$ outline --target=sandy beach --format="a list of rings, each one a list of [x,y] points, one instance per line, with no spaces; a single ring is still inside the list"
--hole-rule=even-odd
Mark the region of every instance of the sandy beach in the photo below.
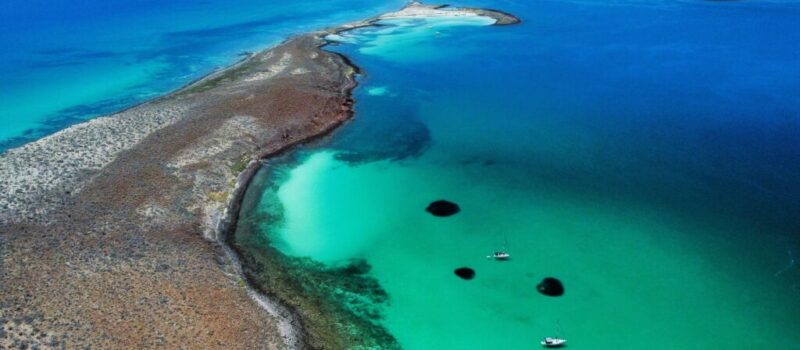
[[[263,159],[294,145],[325,135],[353,116],[351,94],[358,69],[344,57],[321,49],[326,43],[325,36],[390,18],[438,16],[491,16],[500,24],[516,23],[517,19],[504,13],[474,9],[450,9],[413,3],[401,11],[313,33],[297,36],[173,93],[110,116],[94,119],[0,154],[0,348],[159,348],[252,349],[309,348],[311,343],[304,340],[303,320],[282,301],[267,297],[244,279],[236,252],[225,245],[225,235],[233,228],[244,190]]]

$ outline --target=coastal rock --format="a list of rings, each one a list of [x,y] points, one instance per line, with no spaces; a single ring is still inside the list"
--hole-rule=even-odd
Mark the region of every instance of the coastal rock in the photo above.
[[[455,203],[445,200],[436,200],[429,205],[425,210],[435,216],[442,217],[446,217],[454,215],[460,211],[460,207]]]
[[[559,296],[563,295],[565,291],[562,283],[558,279],[551,277],[545,277],[537,286],[537,290],[542,294],[549,296]]]
[[[454,270],[454,273],[459,277],[465,280],[469,280],[473,279],[475,275],[475,271],[471,268],[467,267],[462,267]]]

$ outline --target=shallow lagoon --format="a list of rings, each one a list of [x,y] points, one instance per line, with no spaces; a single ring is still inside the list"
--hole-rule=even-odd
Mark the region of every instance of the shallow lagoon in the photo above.
[[[402,22],[349,34],[348,43],[332,48],[348,55],[367,72],[356,94],[357,118],[321,147],[301,149],[289,160],[271,162],[261,175],[273,180],[250,191],[264,191],[259,211],[282,219],[260,228],[284,253],[337,266],[352,258],[365,258],[373,268],[370,273],[390,295],[381,322],[407,349],[533,348],[541,337],[561,333],[577,348],[796,348],[800,342],[795,330],[800,323],[800,269],[790,263],[800,248],[800,223],[793,214],[800,208],[800,121],[800,100],[788,91],[800,85],[800,71],[790,44],[799,40],[797,4],[742,3],[646,3],[548,2],[518,4],[485,1],[473,4],[504,9],[525,19],[522,26],[500,27]],[[442,198],[459,203],[462,212],[447,218],[435,218],[423,210],[430,201]],[[554,299],[537,293],[536,284],[546,276],[558,277],[566,287],[565,295]],[[509,262],[488,261],[485,256],[505,244],[513,257]],[[477,276],[468,282],[453,275],[454,267],[474,267]],[[384,88],[392,94],[369,92]]]

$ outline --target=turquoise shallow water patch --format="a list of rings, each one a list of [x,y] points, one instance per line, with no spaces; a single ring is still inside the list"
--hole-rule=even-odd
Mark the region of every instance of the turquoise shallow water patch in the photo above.
[[[446,59],[445,52],[436,49],[443,41],[447,41],[451,34],[448,29],[456,27],[473,26],[487,26],[492,24],[496,21],[488,17],[476,16],[443,16],[428,18],[401,18],[381,20],[376,27],[336,36],[330,36],[329,39],[338,40],[345,43],[358,44],[360,53],[367,55],[377,56],[389,61],[401,62],[422,61],[437,59]],[[454,52],[447,52],[448,55]]]
[[[283,185],[278,192],[278,197],[283,204],[285,220],[281,230],[286,233],[284,242],[292,254],[299,256],[311,256],[324,262],[333,263],[359,256],[373,245],[375,239],[383,234],[387,223],[391,222],[396,216],[374,192],[362,191],[367,185],[364,178],[348,171],[347,166],[335,160],[331,152],[321,152],[313,155],[301,166],[292,170],[290,176],[291,180]],[[328,210],[328,203],[320,202],[318,198],[348,198],[348,205],[343,205],[336,212]],[[319,177],[320,173],[333,175],[331,178]],[[308,203],[319,203],[318,207],[310,207]],[[330,228],[320,231],[321,227]],[[372,187],[380,187],[380,183]],[[361,220],[353,220],[356,216]]]
[[[387,87],[383,86],[379,86],[381,87],[373,87],[367,90],[367,93],[372,96],[382,96],[387,95],[390,91]]]
[[[42,136],[46,133],[59,128],[60,124],[70,124],[96,116],[96,111],[75,101],[104,101],[111,104],[107,106],[100,103],[95,107],[109,110],[122,109],[135,101],[140,101],[153,96],[145,89],[137,91],[134,87],[147,83],[148,79],[163,67],[159,62],[152,62],[130,65],[108,62],[96,62],[91,68],[81,65],[59,68],[55,75],[50,68],[28,74],[26,85],[0,93],[0,100],[4,107],[3,114],[7,120],[0,132],[0,140],[9,140],[23,136],[34,139]],[[114,71],[115,79],[107,79],[105,71]]]
[[[559,334],[569,339],[570,348],[605,349],[797,348],[800,340],[794,329],[800,324],[800,270],[790,262],[800,246],[800,224],[793,213],[800,209],[800,183],[795,175],[800,169],[800,101],[785,90],[800,85],[800,67],[792,58],[790,43],[798,38],[796,5],[745,3],[657,3],[549,2],[516,4],[476,1],[473,5],[500,7],[525,19],[523,25],[504,27],[463,25],[432,27],[414,21],[349,33],[345,44],[331,48],[348,55],[367,72],[356,94],[356,118],[321,149],[301,149],[291,161],[271,163],[267,172],[281,174],[273,185],[250,190],[276,193],[264,196],[259,210],[282,219],[260,228],[283,252],[336,266],[352,258],[366,259],[389,298],[380,323],[407,349],[537,348],[540,338]],[[458,203],[462,212],[447,218],[432,217],[424,208],[438,198]],[[567,292],[561,297],[548,297],[536,292],[536,283],[549,276],[560,278]],[[513,255],[509,262],[486,260],[486,255],[504,246]],[[467,282],[452,273],[458,267],[474,268],[476,276]],[[392,99],[373,93],[390,85]]]
[[[784,304],[792,304],[791,294],[742,309],[733,306],[748,303],[757,291],[742,292],[742,284],[778,290],[784,287],[763,270],[771,266],[738,262],[739,242],[726,243],[717,236],[732,232],[709,232],[710,227],[675,227],[659,213],[618,202],[601,208],[591,202],[529,188],[509,188],[507,181],[486,180],[510,169],[500,166],[488,172],[482,164],[463,169],[447,169],[426,158],[406,167],[379,161],[354,167],[335,160],[329,151],[312,154],[291,173],[278,192],[284,208],[284,221],[276,231],[285,252],[333,264],[352,258],[366,258],[391,300],[384,324],[406,348],[423,349],[431,346],[455,349],[490,346],[525,349],[538,338],[551,335],[562,326],[575,344],[603,348],[613,348],[650,341],[668,343],[670,339],[714,333],[722,335],[704,344],[733,347],[742,342],[735,335],[757,328],[761,332],[789,335],[790,325],[774,322],[759,326]],[[422,209],[434,198],[447,198],[459,203],[463,211],[451,218],[435,218]],[[567,291],[564,297],[550,298],[540,295],[534,288],[541,278],[553,275],[564,281]],[[506,244],[513,257],[509,262],[488,261],[485,256]],[[471,282],[454,277],[453,269],[463,266],[475,268],[477,275]],[[770,344],[755,339],[747,344],[758,348]]]

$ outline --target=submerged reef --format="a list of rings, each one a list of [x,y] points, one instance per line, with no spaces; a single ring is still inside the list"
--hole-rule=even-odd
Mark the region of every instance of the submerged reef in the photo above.
[[[353,165],[381,160],[398,161],[421,156],[428,147],[431,141],[430,131],[425,124],[413,117],[406,117],[398,115],[380,119],[381,125],[371,125],[354,130],[345,131],[333,146],[339,151],[336,155],[336,159],[349,163]]]
[[[273,246],[261,227],[281,218],[251,211],[257,201],[248,198],[243,205],[245,212],[251,212],[250,216],[240,222],[233,236],[229,237],[229,242],[242,258],[246,278],[264,294],[282,301],[297,317],[302,323],[302,347],[312,349],[399,349],[396,339],[379,324],[382,319],[382,309],[390,298],[376,280],[368,274],[372,267],[364,260],[351,260],[335,266],[327,266],[307,258],[292,257],[284,254]]]

